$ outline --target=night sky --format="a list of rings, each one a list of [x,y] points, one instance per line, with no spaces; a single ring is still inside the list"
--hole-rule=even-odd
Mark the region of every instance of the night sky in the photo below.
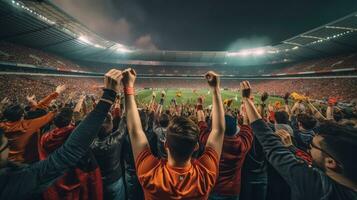
[[[114,0],[53,0],[58,6],[94,31],[106,38],[127,45],[145,49],[176,50],[234,50],[265,45],[273,45],[283,40],[349,14],[357,10],[357,0],[243,0]]]

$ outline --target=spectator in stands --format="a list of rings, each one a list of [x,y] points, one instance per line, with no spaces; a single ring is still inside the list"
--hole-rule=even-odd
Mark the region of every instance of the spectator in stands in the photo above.
[[[153,130],[156,135],[157,141],[157,153],[159,158],[167,158],[167,155],[166,150],[164,146],[166,141],[166,136],[167,130],[169,123],[170,119],[168,114],[162,113],[164,114],[160,114],[159,119],[154,121]]]
[[[212,72],[206,73],[206,78],[212,90],[213,96],[212,131],[207,141],[206,149],[202,156],[196,161],[191,160],[191,156],[194,150],[198,148],[198,127],[190,120],[184,117],[177,117],[172,120],[168,128],[166,141],[168,157],[167,161],[162,162],[161,160],[156,158],[150,153],[149,144],[142,128],[134,96],[134,85],[136,74],[133,69],[128,69],[123,72],[123,79],[125,98],[125,104],[127,115],[128,128],[139,181],[143,187],[144,193],[146,199],[167,199],[190,198],[203,199],[208,197],[209,193],[213,187],[218,174],[218,165],[223,143],[225,125],[224,118],[224,111],[222,101],[220,95],[219,80],[217,75]]]
[[[31,163],[37,160],[37,153],[38,155],[37,145],[39,138],[39,129],[48,123],[52,120],[55,114],[54,112],[50,112],[43,116],[37,118],[26,120],[23,119],[24,115],[24,109],[19,105],[12,105],[5,109],[4,114],[4,118],[8,121],[0,123],[0,127],[5,131],[5,135],[9,141],[9,160],[14,162],[27,163]],[[31,105],[35,108],[42,107],[47,107],[50,101],[55,98],[64,91],[65,87],[61,86],[58,86],[55,93],[46,98],[37,105]]]
[[[291,187],[292,199],[321,199],[348,200],[357,199],[357,172],[354,161],[354,156],[357,152],[357,142],[356,130],[338,125],[332,122],[322,122],[317,130],[318,136],[314,136],[309,149],[316,167],[312,168],[305,164],[298,161],[288,148],[287,149],[263,120],[255,107],[253,102],[250,98],[251,88],[249,82],[245,81],[241,83],[242,96],[245,108],[254,133],[262,145],[268,160],[277,170],[281,174]]]
[[[45,200],[59,200],[65,198],[85,199],[92,200],[102,199],[103,195],[101,175],[99,168],[90,150],[77,164],[75,168],[71,169],[60,178],[50,187],[45,191],[43,196]],[[44,160],[51,154],[60,147],[61,147],[73,131],[75,127],[71,124],[73,112],[71,108],[64,107],[56,116],[53,121],[56,128],[46,133],[41,137],[40,144],[40,159]]]
[[[126,198],[129,200],[133,200],[144,199],[144,195],[143,191],[136,174],[136,169],[135,162],[128,132],[127,127],[127,121],[124,115],[120,123],[118,129],[121,133],[125,135],[125,138],[123,142],[122,149],[122,165],[123,173],[125,170],[124,180],[125,178],[126,192]],[[142,109],[139,113],[141,123],[144,131],[146,137],[152,150],[153,154],[157,156],[156,150],[157,146],[157,137],[153,132],[154,112],[151,112],[148,117]],[[144,128],[147,127],[147,129]]]
[[[225,114],[225,118],[226,126],[223,146],[222,153],[219,165],[219,175],[216,184],[213,189],[208,199],[217,200],[223,200],[221,199],[230,200],[238,200],[240,192],[241,184],[241,171],[245,157],[251,147],[253,139],[253,134],[248,121],[246,115],[243,114],[243,123],[238,133],[237,126],[237,122],[235,118],[230,115]],[[204,120],[205,118],[204,114],[202,110],[198,110],[197,112],[200,130],[203,139],[202,143],[205,144],[209,135],[207,131],[207,125]]]
[[[295,116],[294,115],[291,117],[292,121],[292,125],[294,129],[294,139],[298,148],[306,152],[307,152],[308,148],[310,145],[315,134],[314,129],[317,123],[317,120],[312,116],[305,113],[302,113]]]
[[[122,144],[124,139],[124,134],[118,130],[113,131],[113,122],[111,114],[107,114],[107,115],[98,134],[98,136],[94,141],[91,146],[92,151],[99,165],[101,172],[103,183],[103,196],[105,200],[125,200],[125,190],[122,176],[121,155]]]
[[[64,144],[58,150],[54,152],[45,160],[29,165],[18,165],[7,160],[9,152],[8,140],[0,130],[0,199],[4,200],[9,199],[33,199],[32,195],[37,193],[50,185],[55,180],[68,170],[76,165],[81,158],[87,153],[90,145],[95,137],[101,126],[105,117],[114,101],[121,77],[121,71],[117,70],[110,70],[105,76],[105,87],[103,95],[101,99],[95,108],[81,123],[72,133]]]

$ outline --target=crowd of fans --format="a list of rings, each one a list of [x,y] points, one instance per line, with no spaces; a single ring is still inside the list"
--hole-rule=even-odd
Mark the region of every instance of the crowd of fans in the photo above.
[[[290,73],[297,72],[312,71],[329,70],[345,68],[357,68],[356,59],[357,61],[357,53],[353,53],[355,54],[351,54],[336,56],[319,59],[311,60],[303,62],[300,62],[294,65],[285,67],[276,71],[276,73]]]
[[[13,62],[23,64],[29,64],[33,65],[38,66],[48,67],[60,70],[82,70],[85,68],[68,60],[46,52],[39,50],[23,46],[16,44],[5,42],[0,42],[0,60],[2,61]]]
[[[205,106],[205,96],[200,96],[194,104],[178,104],[173,100],[167,99],[163,91],[160,95],[160,101],[156,102],[156,96],[154,92],[150,103],[138,103],[135,97],[136,71],[130,68],[123,71],[112,69],[105,75],[103,90],[98,81],[87,79],[50,78],[46,77],[36,78],[1,76],[1,80],[8,84],[1,84],[2,98],[0,105],[0,199],[174,199],[295,200],[300,199],[353,200],[357,199],[357,170],[354,158],[357,148],[357,107],[355,103],[348,116],[342,115],[336,104],[336,99],[329,99],[327,107],[318,107],[308,98],[294,100],[289,93],[284,95],[285,105],[266,105],[270,95],[266,92],[261,92],[261,99],[254,102],[252,96],[256,86],[261,87],[259,83],[253,85],[246,81],[240,82],[238,95],[242,97],[240,108],[231,108],[231,104],[222,102],[220,77],[212,71],[206,73],[202,80],[210,90],[212,95],[212,105]],[[164,107],[164,101],[171,101],[170,106]]]
[[[0,98],[2,99],[6,97],[13,101],[21,103],[26,103],[27,101],[26,97],[36,95],[37,98],[41,98],[44,97],[52,91],[55,86],[60,85],[67,85],[68,87],[64,95],[59,99],[62,100],[68,97],[72,92],[77,94],[84,93],[90,95],[94,95],[99,96],[100,92],[97,87],[102,87],[103,83],[97,79],[92,78],[75,78],[63,77],[29,76],[7,75],[0,75]]]
[[[230,75],[234,74],[245,75],[257,75],[275,73],[290,73],[310,71],[328,70],[346,68],[357,68],[356,62],[357,58],[357,53],[349,54],[330,57],[306,61],[291,65],[287,65],[276,67],[269,65],[247,66],[238,68],[227,65],[218,66],[203,66],[195,68],[188,66],[158,66],[154,67],[146,66],[138,66],[137,69],[138,73],[143,74],[174,74],[199,75],[211,70],[218,70],[217,72],[222,75]],[[97,65],[101,65],[103,64],[97,63],[95,67],[86,67],[82,65],[80,66],[67,59],[39,50],[7,42],[0,42],[0,60],[3,61],[13,62],[23,64],[29,64],[37,66],[44,66],[61,70],[80,70],[101,72],[110,66],[105,65],[98,67]]]

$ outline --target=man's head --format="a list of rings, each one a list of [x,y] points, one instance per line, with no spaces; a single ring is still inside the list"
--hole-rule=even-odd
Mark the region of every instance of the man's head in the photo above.
[[[170,119],[169,115],[168,115],[164,113],[164,114],[161,115],[159,119],[159,123],[161,127],[166,128],[169,124]]]
[[[3,113],[3,117],[7,120],[11,122],[13,122],[18,121],[22,119],[24,115],[24,111],[22,107],[19,105],[11,105],[7,107]]]
[[[109,134],[112,133],[113,126],[113,122],[112,115],[109,113],[108,113],[105,118],[103,122],[102,126],[98,134],[98,137],[105,137]]]
[[[303,113],[297,115],[297,119],[299,127],[299,129],[310,130],[312,129],[316,126],[317,122],[317,121],[313,116]]]
[[[357,184],[357,166],[355,163],[355,156],[357,153],[357,129],[349,127],[339,125],[336,123],[326,121],[328,122],[322,122],[317,128],[317,136],[315,136],[310,146],[310,152],[314,162],[318,167],[327,172],[328,171],[336,173],[341,175]]]
[[[166,142],[169,154],[176,162],[183,162],[187,161],[198,146],[199,128],[193,121],[188,118],[184,117],[174,117],[170,122],[168,126],[166,138]]]
[[[233,117],[229,115],[225,115],[225,120],[226,124],[225,133],[226,136],[232,136],[236,134],[237,132],[237,120]]]
[[[285,111],[278,111],[274,113],[275,120],[277,124],[288,124],[289,122],[289,116],[287,112]]]
[[[54,125],[59,128],[62,128],[68,126],[71,122],[72,121],[73,113],[72,109],[67,107],[63,107],[60,112],[55,116],[54,121]]]

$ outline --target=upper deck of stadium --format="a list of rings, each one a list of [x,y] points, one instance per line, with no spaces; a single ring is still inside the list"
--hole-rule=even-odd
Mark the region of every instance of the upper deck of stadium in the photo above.
[[[332,55],[351,52],[357,50],[357,11],[346,16],[270,46],[266,46],[259,48],[236,51],[177,51],[155,50],[144,50],[138,49],[115,42],[107,40],[94,32],[49,1],[34,1],[0,0],[0,26],[3,27],[0,31],[0,40],[3,40],[16,43],[46,51],[77,61],[86,62],[99,62],[107,64],[161,65],[168,66],[217,66],[222,65],[239,66],[267,64],[288,63],[317,58],[327,57]]]

